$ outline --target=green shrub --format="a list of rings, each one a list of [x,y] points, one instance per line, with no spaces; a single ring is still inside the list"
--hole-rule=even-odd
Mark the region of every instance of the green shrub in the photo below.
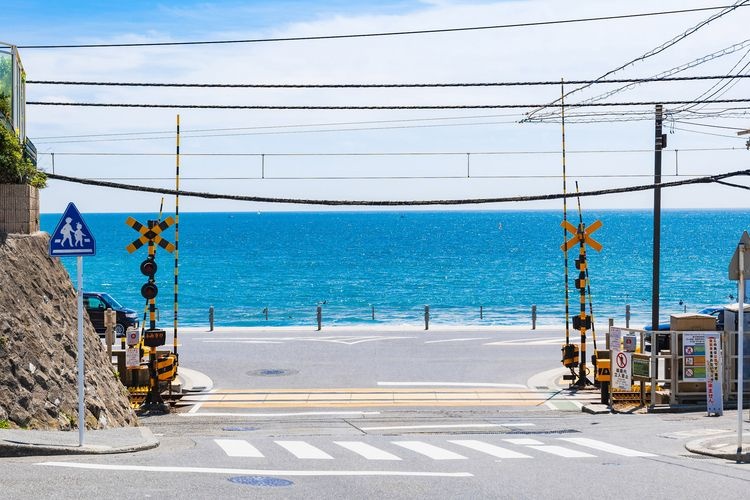
[[[24,157],[21,145],[17,137],[4,126],[0,123],[0,184],[27,184],[39,188],[45,187],[47,178],[44,172],[38,170],[29,159]]]

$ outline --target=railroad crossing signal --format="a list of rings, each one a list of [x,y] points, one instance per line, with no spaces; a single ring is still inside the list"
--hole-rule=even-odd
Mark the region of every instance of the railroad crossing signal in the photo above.
[[[577,244],[585,243],[598,252],[602,250],[602,245],[591,237],[590,235],[602,227],[602,222],[599,220],[594,221],[592,224],[584,229],[580,225],[578,228],[574,226],[566,220],[564,220],[561,225],[565,229],[573,235],[573,237],[560,246],[563,251],[569,250]]]
[[[129,253],[133,253],[137,249],[151,241],[171,253],[175,250],[175,245],[159,236],[162,232],[175,223],[174,217],[170,217],[149,228],[140,223],[132,217],[127,217],[126,224],[139,232],[142,236],[135,240],[125,248]]]

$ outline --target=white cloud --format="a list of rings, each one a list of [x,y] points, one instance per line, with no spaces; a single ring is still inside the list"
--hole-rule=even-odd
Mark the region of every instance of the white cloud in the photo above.
[[[29,50],[22,53],[29,79],[188,82],[359,83],[550,80],[595,77],[649,50],[709,16],[711,12],[527,28],[388,37],[233,45],[55,51]],[[474,175],[508,175],[501,179],[310,181],[251,180],[191,181],[188,177],[243,177],[260,175],[260,157],[184,157],[183,189],[284,197],[385,199],[489,197],[560,192],[560,155],[479,155],[484,151],[560,151],[560,125],[495,124],[483,126],[443,127],[304,134],[253,135],[218,138],[183,138],[182,153],[316,153],[421,151],[469,153]],[[234,5],[224,11],[220,4],[210,4],[210,16],[192,21],[186,13],[167,9],[192,37],[201,30],[213,39],[307,36],[489,25],[642,12],[702,6],[702,2],[666,1],[657,6],[643,0],[624,3],[535,1],[531,2],[423,2],[426,6],[398,14],[340,14],[321,19],[313,11],[309,20],[284,22],[240,32],[231,16],[239,16]],[[27,90],[30,101],[151,102],[287,105],[527,103],[546,102],[559,97],[559,87],[481,89],[323,90],[136,89],[117,87],[32,87]],[[513,110],[428,111],[238,111],[57,108],[36,106],[28,108],[28,129],[32,137],[171,130],[179,111],[183,130],[497,114],[513,114]],[[383,172],[420,175],[434,168],[460,177],[466,172],[466,157],[267,157],[266,168],[277,175],[379,175]],[[745,39],[750,7],[730,14],[656,57],[633,65],[614,76],[648,76]],[[570,179],[579,178],[583,191],[652,181],[653,153],[571,154],[568,158]],[[687,149],[744,145],[740,140],[675,131],[670,137],[670,148],[678,148],[679,173],[700,175],[745,168],[749,153],[743,150],[701,154]],[[174,157],[82,157],[56,156],[56,171],[75,176],[131,177],[170,177],[174,169]],[[569,150],[652,149],[653,123],[646,122],[569,125],[566,131]],[[60,211],[72,198],[83,211],[129,211],[134,204],[158,204],[159,196],[97,189],[53,182],[42,196],[43,212]],[[747,206],[746,195],[737,189],[703,186],[664,191],[665,207]],[[41,152],[173,152],[171,140],[47,144],[37,141]],[[642,85],[615,100],[689,99],[698,95],[714,82],[687,83],[676,85]],[[648,207],[652,196],[649,192],[585,200],[586,205],[606,207]],[[112,32],[111,41],[180,40],[182,29],[166,30],[163,24],[158,32]],[[256,210],[254,205],[190,199],[180,206],[185,210]],[[742,54],[738,53],[693,70],[692,74],[726,73]],[[741,81],[725,97],[747,95],[748,82]],[[500,208],[558,208],[558,201]],[[748,120],[719,120],[714,124],[746,127]],[[599,86],[576,95],[579,100],[603,91]],[[140,180],[131,182],[171,186],[173,181]],[[641,174],[645,177],[594,177],[600,175]],[[674,152],[665,153],[665,165],[674,163]],[[42,166],[50,167],[50,156],[43,155]],[[531,179],[511,178],[521,175],[539,176]]]

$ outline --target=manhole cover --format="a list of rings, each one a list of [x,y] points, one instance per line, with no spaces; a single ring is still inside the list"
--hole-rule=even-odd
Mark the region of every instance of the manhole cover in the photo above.
[[[266,369],[261,369],[248,372],[249,375],[254,376],[264,376],[269,377],[282,376],[286,376],[295,374],[299,373],[298,370],[287,369],[277,368],[270,368]]]
[[[269,487],[283,487],[292,485],[294,482],[284,479],[265,476],[238,476],[229,478],[229,481],[233,483],[252,486]]]
[[[224,427],[223,429],[224,431],[239,432],[254,431],[258,429],[256,427],[242,426],[230,426],[228,427]]]

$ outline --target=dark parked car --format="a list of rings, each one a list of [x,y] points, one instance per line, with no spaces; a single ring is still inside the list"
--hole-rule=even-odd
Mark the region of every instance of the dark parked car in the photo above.
[[[97,333],[101,334],[105,334],[104,313],[107,308],[113,309],[116,313],[116,323],[114,327],[114,332],[118,337],[123,336],[128,328],[133,327],[137,328],[139,324],[137,312],[123,306],[107,293],[93,292],[84,292],[83,297],[84,306]]]

